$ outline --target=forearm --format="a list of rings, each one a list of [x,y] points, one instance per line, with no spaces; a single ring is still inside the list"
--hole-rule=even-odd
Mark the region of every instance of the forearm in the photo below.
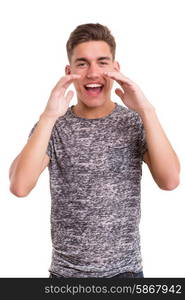
[[[41,114],[39,121],[27,143],[19,155],[11,165],[9,174],[10,180],[10,189],[13,193],[20,194],[27,194],[34,186],[41,172],[42,167],[44,158],[45,157],[48,144],[51,135],[52,129],[55,123],[56,119],[47,118]]]
[[[132,81],[121,73],[113,71],[115,72],[104,72],[104,75],[112,79],[116,80],[123,90],[119,88],[115,89],[116,94],[120,97],[124,104],[130,109],[137,112],[140,116],[143,122],[146,134],[146,139],[148,150],[144,155],[144,160],[148,165],[153,176],[156,182],[161,188],[166,189],[172,189],[178,185],[179,181],[180,164],[176,154],[166,136],[162,128],[155,112],[155,110],[151,103],[149,102],[144,94],[137,84]]]
[[[53,127],[56,121],[60,116],[64,116],[67,111],[70,102],[73,96],[73,91],[68,91],[66,95],[65,94],[66,90],[70,84],[82,76],[78,74],[71,74],[61,78],[53,89],[50,96],[44,111],[40,117],[40,119],[32,135],[23,149],[16,159],[13,162],[10,168],[9,176],[10,178],[10,188],[11,192],[17,196],[21,197],[26,196],[35,185],[39,176],[46,166],[48,165],[49,159],[46,153],[49,141]]]
[[[178,158],[169,141],[159,121],[155,110],[152,105],[152,107],[148,109],[141,112],[140,115],[145,129],[147,146],[148,148],[148,154],[150,163],[150,167],[153,176],[157,183],[162,187],[168,186],[172,186],[176,182],[178,186],[180,168],[180,164]]]

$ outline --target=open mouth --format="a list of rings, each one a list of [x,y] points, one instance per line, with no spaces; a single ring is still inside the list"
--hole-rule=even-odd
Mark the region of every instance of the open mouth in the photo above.
[[[93,84],[88,84],[84,85],[85,88],[88,94],[92,96],[96,96],[100,94],[102,92],[104,85],[102,84],[95,83]]]

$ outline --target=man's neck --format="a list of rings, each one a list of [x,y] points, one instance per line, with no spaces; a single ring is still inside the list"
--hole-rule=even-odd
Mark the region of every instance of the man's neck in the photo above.
[[[92,119],[101,118],[106,116],[110,114],[114,109],[116,105],[115,103],[110,100],[102,105],[103,106],[93,107],[89,107],[85,105],[81,102],[80,101],[74,106],[72,108],[73,113],[79,117],[83,118]]]

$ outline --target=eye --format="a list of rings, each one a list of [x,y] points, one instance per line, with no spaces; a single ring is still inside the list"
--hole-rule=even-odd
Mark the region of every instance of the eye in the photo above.
[[[86,63],[81,63],[77,64],[77,67],[82,67],[86,66]]]
[[[100,62],[99,66],[102,67],[104,67],[108,65],[108,63],[106,62],[100,61]]]

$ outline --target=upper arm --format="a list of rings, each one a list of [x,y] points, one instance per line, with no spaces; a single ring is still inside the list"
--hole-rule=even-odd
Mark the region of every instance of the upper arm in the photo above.
[[[45,154],[42,164],[41,170],[40,175],[48,165],[50,160],[50,157],[46,154]]]
[[[150,164],[150,160],[149,156],[148,151],[145,151],[144,155],[143,156],[143,160],[147,165]]]
[[[150,152],[146,151],[143,156],[143,160],[147,165],[150,171],[153,178],[156,182],[157,183],[154,172],[153,172],[150,158],[149,153]]]
[[[11,164],[9,171],[9,178],[10,180],[13,172],[14,167],[15,168],[19,158],[20,154],[18,155],[17,156],[13,161]]]
[[[148,166],[151,172],[151,163],[149,155],[149,152],[147,151],[146,150],[143,156],[143,160]]]
[[[48,165],[50,160],[50,157],[46,154],[45,154],[42,164],[39,176],[41,174]],[[21,152],[14,160],[11,165],[9,171],[9,179],[11,179],[11,174],[12,176],[13,171],[16,167],[16,165],[19,159]]]

